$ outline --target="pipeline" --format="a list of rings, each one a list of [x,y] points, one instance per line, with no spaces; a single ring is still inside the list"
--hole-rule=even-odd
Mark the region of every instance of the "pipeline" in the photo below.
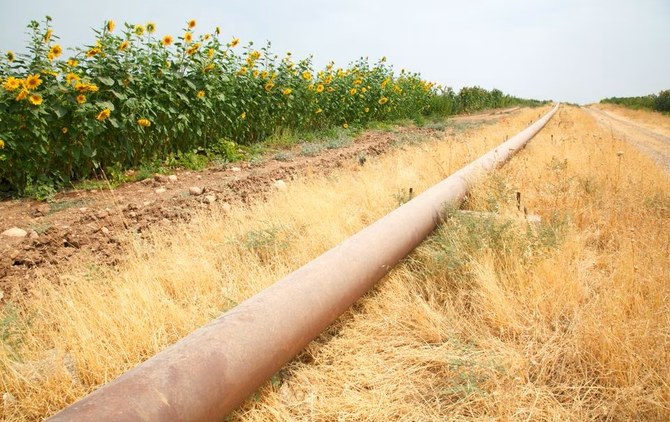
[[[558,109],[559,104],[540,119],[507,141],[302,267],[146,361],[53,416],[48,421],[204,421],[221,420],[297,354],[427,237],[437,225],[445,205],[459,205],[470,187],[487,172],[503,164],[541,130]]]

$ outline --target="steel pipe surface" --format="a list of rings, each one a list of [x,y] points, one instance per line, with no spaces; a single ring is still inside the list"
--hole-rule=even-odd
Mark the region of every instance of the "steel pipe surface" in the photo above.
[[[551,111],[523,131],[413,199],[297,270],[121,376],[53,416],[49,421],[218,421],[232,411],[365,293],[395,265],[425,239],[435,229],[445,204],[459,204],[471,186],[480,176],[503,163],[530,140],[549,120],[558,109],[558,103]]]

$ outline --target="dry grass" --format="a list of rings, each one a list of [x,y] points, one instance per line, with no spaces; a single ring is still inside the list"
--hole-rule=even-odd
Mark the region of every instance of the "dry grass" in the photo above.
[[[232,416],[238,420],[298,420],[575,419],[668,419],[670,415],[670,345],[668,297],[670,293],[670,179],[634,149],[603,132],[581,110],[564,108],[525,151],[475,191],[467,204],[470,209],[498,211],[498,218],[456,213],[418,250]],[[14,396],[0,413],[7,420],[36,420],[55,411],[151,355],[397,206],[409,186],[419,192],[535,119],[539,110],[523,110],[501,125],[478,129],[468,136],[410,145],[358,167],[357,163],[329,177],[296,183],[264,204],[212,217],[203,217],[165,233],[155,233],[155,242],[134,244],[129,261],[116,271],[85,262],[63,274],[66,286],[42,284],[21,302],[5,309],[0,354],[0,387]],[[521,217],[513,197],[518,189],[528,210],[544,217],[540,226],[531,230]]]
[[[3,308],[0,318],[0,394],[8,393],[0,415],[5,420],[37,420],[56,411],[173,343],[196,328],[315,257],[396,207],[411,186],[418,193],[522,128],[541,111],[526,109],[497,127],[490,126],[452,138],[421,142],[409,138],[393,152],[380,158],[369,157],[363,167],[354,159],[350,166],[329,176],[290,184],[288,191],[279,193],[266,203],[193,219],[192,223],[170,227],[169,232],[155,232],[153,242],[130,241],[127,260],[118,270],[101,267],[92,260],[83,259],[60,274],[63,285],[41,282],[24,298]]]
[[[640,124],[648,129],[652,130],[670,137],[670,115],[647,110],[636,110],[612,104],[598,104],[593,106],[594,108],[609,112],[616,116],[620,116],[635,123]]]

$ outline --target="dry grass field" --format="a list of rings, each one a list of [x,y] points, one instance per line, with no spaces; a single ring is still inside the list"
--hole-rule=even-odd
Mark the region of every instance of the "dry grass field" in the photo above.
[[[664,420],[670,418],[670,210],[670,177],[645,156],[597,125],[585,111],[564,106],[527,148],[473,191],[464,208],[493,214],[448,212],[451,217],[418,249],[230,417],[245,420],[455,420],[463,419],[528,420]],[[150,241],[131,240],[126,261],[116,268],[105,267],[83,257],[62,270],[60,285],[45,281],[3,309],[0,321],[0,390],[4,395],[0,416],[6,420],[38,420],[53,413],[144,360],[405,202],[409,187],[418,193],[525,127],[549,108],[520,110],[497,125],[483,127],[458,136],[423,142],[410,139],[388,154],[367,161],[364,167],[355,162],[329,175],[295,182],[263,203],[197,217],[190,222],[153,232]],[[542,217],[540,224],[528,224],[516,203],[517,190],[527,211]]]

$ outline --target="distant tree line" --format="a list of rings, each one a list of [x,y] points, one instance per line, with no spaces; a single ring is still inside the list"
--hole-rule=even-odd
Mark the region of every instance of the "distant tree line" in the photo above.
[[[644,96],[632,97],[614,97],[602,99],[600,102],[605,103],[621,105],[633,109],[648,109],[663,112],[670,112],[670,90],[663,90],[657,94],[653,94]]]

